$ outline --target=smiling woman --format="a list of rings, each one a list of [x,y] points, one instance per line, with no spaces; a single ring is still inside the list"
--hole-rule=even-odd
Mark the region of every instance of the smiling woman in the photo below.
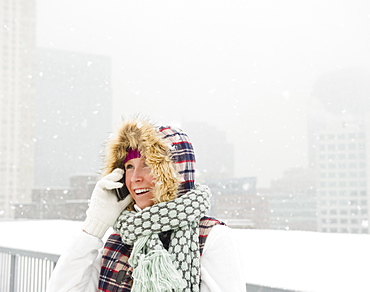
[[[231,230],[222,222],[212,217],[207,216],[210,206],[210,190],[206,186],[195,183],[194,171],[195,156],[192,145],[187,136],[182,130],[169,126],[156,126],[146,120],[135,119],[123,122],[114,135],[108,142],[105,165],[105,175],[97,184],[92,194],[91,201],[83,227],[83,231],[71,249],[62,255],[52,275],[48,288],[49,292],[66,291],[80,287],[84,291],[115,291],[171,291],[205,292],[212,291],[245,291],[243,271]],[[98,252],[102,243],[101,239],[110,226],[114,226],[115,233],[108,238],[102,251]],[[118,200],[113,190],[117,188],[127,188],[128,194],[123,200]],[[71,270],[70,266],[77,267]]]
[[[154,204],[154,195],[153,190],[155,185],[154,181],[154,177],[152,176],[150,167],[147,166],[145,162],[145,158],[141,157],[137,157],[135,158],[125,159],[125,161],[128,160],[128,161],[124,163],[125,175],[125,183],[127,187],[137,206],[141,209],[143,209]],[[127,156],[132,156],[129,152],[134,152],[133,150],[129,150]],[[140,155],[139,151],[137,155]]]

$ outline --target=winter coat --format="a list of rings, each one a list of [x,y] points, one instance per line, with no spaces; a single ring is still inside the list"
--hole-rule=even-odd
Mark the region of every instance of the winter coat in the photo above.
[[[155,181],[154,194],[154,203],[165,202],[172,200],[194,188],[195,158],[193,147],[187,136],[182,130],[171,127],[157,127],[146,121],[131,120],[123,122],[114,135],[108,140],[103,175],[110,173],[116,168],[123,168],[124,160],[129,149],[137,149],[146,160],[146,164],[150,167]],[[129,250],[117,250],[117,246],[123,246],[127,249],[127,245],[119,243],[119,235],[112,235],[107,241],[105,251],[102,250],[103,241],[99,239],[82,232],[71,246],[70,250],[62,255],[51,278],[47,292],[70,291],[97,291],[99,286],[101,291],[130,291],[130,279],[121,272],[119,267],[126,265],[126,270],[130,270],[127,261],[129,254],[121,255]],[[206,218],[200,222],[200,238],[200,250],[202,255],[200,259],[200,273],[201,277],[200,292],[245,291],[245,285],[242,275],[242,270],[231,229],[222,225],[216,220]],[[109,255],[109,248],[113,241],[115,251]],[[102,276],[107,269],[111,270],[111,275]],[[134,201],[127,208],[133,210]],[[119,288],[115,284],[120,281]],[[130,193],[127,198],[131,197]]]

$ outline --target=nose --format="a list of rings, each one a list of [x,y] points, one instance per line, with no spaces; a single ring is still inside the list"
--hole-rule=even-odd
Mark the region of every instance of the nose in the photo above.
[[[143,180],[143,173],[141,169],[139,168],[135,168],[131,177],[131,182],[138,182]]]

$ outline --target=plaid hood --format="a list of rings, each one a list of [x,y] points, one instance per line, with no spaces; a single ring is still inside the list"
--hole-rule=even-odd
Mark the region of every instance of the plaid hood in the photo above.
[[[108,139],[106,149],[105,163],[103,175],[109,174],[116,168],[122,168],[129,148],[139,150],[142,157],[146,157],[146,163],[152,170],[152,174],[155,180],[154,197],[154,203],[158,203],[175,199],[176,197],[189,191],[194,188],[195,158],[194,151],[191,143],[187,135],[180,129],[169,126],[157,126],[146,120],[134,119],[132,120],[124,120],[112,136]]]

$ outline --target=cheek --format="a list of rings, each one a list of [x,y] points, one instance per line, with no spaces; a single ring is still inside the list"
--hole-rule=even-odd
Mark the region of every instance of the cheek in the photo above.
[[[130,175],[126,173],[125,176],[125,183],[128,188],[130,187],[131,183],[131,176]]]
[[[148,182],[152,185],[156,184],[154,182],[154,177],[150,174],[149,173],[146,177],[147,182]]]

